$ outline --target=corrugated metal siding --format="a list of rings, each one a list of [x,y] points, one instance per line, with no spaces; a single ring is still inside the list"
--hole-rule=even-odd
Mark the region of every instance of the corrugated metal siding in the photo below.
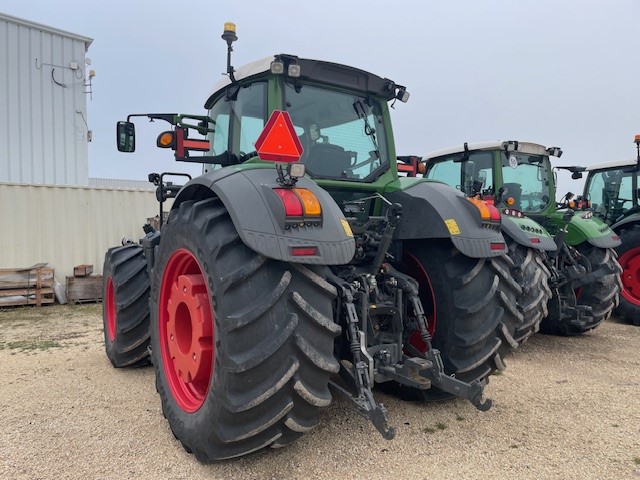
[[[156,187],[151,183],[147,181],[137,180],[114,179],[104,178],[89,178],[89,186],[92,187],[106,188],[129,189],[156,190]]]
[[[87,116],[85,86],[85,52],[91,40],[5,15],[0,15],[0,181],[6,182],[81,185],[88,185]],[[71,61],[75,61],[80,67],[74,71],[68,68]],[[66,86],[57,85],[56,81]]]
[[[101,273],[106,249],[120,244],[122,237],[128,236],[137,241],[144,235],[142,227],[147,218],[157,215],[158,205],[153,191],[104,189],[61,186],[0,184],[0,268],[26,267],[39,262],[47,262],[56,269],[56,276],[62,284],[65,276],[73,274],[73,266],[80,264],[93,264],[95,273]],[[167,202],[164,210],[171,208]]]

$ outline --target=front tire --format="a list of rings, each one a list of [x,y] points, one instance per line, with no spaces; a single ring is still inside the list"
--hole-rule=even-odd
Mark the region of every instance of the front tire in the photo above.
[[[149,299],[150,290],[147,266],[142,245],[126,245],[109,249],[106,254],[103,270],[103,322],[106,354],[114,367],[135,367],[147,365],[149,361],[148,347],[150,342],[149,328],[150,324]]]
[[[619,316],[627,322],[640,327],[640,226],[634,225],[629,228],[624,228],[619,234],[622,244],[616,248],[619,262],[623,270],[622,277],[623,286],[620,297],[620,303],[616,311]]]
[[[198,202],[190,201],[181,204],[178,211],[172,212],[163,230],[152,287],[152,352],[156,374],[156,386],[161,399],[163,411],[176,438],[203,463],[245,455],[269,446],[276,447],[288,444],[319,423],[318,410],[330,404],[332,398],[328,388],[329,377],[340,369],[333,355],[334,338],[341,330],[333,321],[332,304],[337,291],[319,275],[319,270],[269,259],[249,249],[241,240],[222,202],[217,198]]]

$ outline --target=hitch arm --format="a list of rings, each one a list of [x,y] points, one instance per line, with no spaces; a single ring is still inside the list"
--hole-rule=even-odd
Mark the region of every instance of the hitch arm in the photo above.
[[[359,340],[361,333],[358,328],[359,322],[356,308],[353,302],[353,294],[350,286],[344,284],[343,280],[331,273],[327,277],[337,289],[340,301],[346,313],[347,332],[353,363],[353,369],[349,373],[354,381],[356,390],[356,396],[330,380],[330,385],[354,404],[358,413],[371,421],[375,427],[385,439],[390,440],[395,437],[396,429],[388,426],[387,411],[383,404],[378,403],[373,396],[371,379],[369,373],[369,368],[364,360]],[[341,369],[347,368],[341,362]]]

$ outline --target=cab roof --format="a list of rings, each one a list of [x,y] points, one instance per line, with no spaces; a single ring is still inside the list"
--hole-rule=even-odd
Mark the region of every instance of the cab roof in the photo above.
[[[396,97],[396,88],[402,87],[389,79],[380,77],[369,72],[345,65],[317,60],[300,58],[294,55],[286,54],[276,54],[253,62],[238,68],[233,75],[237,82],[253,77],[269,74],[272,62],[277,59],[283,61],[285,65],[296,64],[300,66],[300,78],[313,80],[368,93],[385,98],[387,101]],[[205,104],[205,108],[209,108],[215,99],[223,89],[232,83],[230,77],[226,76],[215,85],[212,93]]]
[[[423,158],[424,161],[444,156],[463,152],[466,150],[470,151],[504,149],[507,144],[514,141],[492,141],[476,143],[469,143],[461,145],[449,147],[428,153]],[[518,152],[534,154],[539,154],[548,155],[546,147],[540,144],[534,143],[535,142],[518,141]]]
[[[587,171],[603,170],[608,169],[622,167],[631,167],[637,164],[637,158],[630,158],[630,159],[614,161],[605,162],[592,165],[587,168]]]

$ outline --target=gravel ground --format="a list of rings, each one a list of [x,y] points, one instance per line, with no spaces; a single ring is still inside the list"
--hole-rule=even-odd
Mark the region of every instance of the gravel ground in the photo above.
[[[75,307],[57,307],[0,310],[0,478],[175,479],[274,479],[305,478],[374,479],[391,477],[413,479],[463,478],[524,479],[640,478],[640,329],[611,319],[589,334],[574,339],[536,335],[517,352],[502,375],[493,376],[486,392],[494,401],[494,408],[483,414],[461,399],[427,404],[402,401],[384,394],[378,394],[390,412],[390,423],[399,429],[394,441],[384,441],[367,421],[355,414],[346,402],[338,398],[323,412],[320,426],[289,447],[212,465],[200,465],[173,437],[162,415],[152,369],[114,370],[104,354],[100,305]]]

